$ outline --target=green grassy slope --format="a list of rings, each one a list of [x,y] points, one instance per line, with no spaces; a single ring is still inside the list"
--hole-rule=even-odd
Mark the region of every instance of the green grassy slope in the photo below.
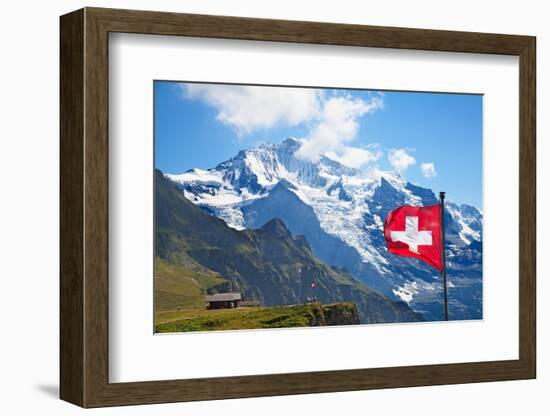
[[[205,303],[204,297],[208,289],[214,288],[227,282],[217,274],[205,268],[200,267],[192,268],[171,264],[156,256],[154,265],[155,287],[155,309],[158,311],[180,308],[203,308]]]
[[[245,329],[279,328],[340,325],[349,325],[359,323],[358,311],[355,305],[351,303],[342,303],[323,305],[317,303],[300,305],[250,308],[226,309],[213,310],[194,309],[160,312],[156,314],[156,332],[179,332],[202,331]]]

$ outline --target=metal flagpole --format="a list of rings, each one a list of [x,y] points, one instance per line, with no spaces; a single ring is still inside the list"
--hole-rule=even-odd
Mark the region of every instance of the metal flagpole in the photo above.
[[[445,237],[444,218],[445,204],[444,206],[445,196],[445,192],[439,192],[440,200],[440,207],[441,229],[441,239],[442,265],[442,276],[443,282],[444,304],[444,319],[448,322],[448,311],[447,288],[447,273],[446,268],[445,245]]]

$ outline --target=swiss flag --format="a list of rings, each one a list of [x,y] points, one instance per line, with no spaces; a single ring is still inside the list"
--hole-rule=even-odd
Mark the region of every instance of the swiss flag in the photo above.
[[[441,220],[441,205],[435,205],[419,207],[413,206],[402,206],[394,210],[389,213],[384,224],[384,235],[388,247],[388,251],[397,255],[416,258],[429,264],[441,271],[442,267]]]

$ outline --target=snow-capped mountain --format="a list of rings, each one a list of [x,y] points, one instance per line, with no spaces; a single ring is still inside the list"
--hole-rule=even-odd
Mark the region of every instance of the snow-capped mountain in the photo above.
[[[294,155],[301,145],[301,140],[290,138],[279,144],[263,144],[251,149],[239,152],[236,156],[209,170],[194,169],[178,175],[164,175],[178,184],[188,199],[211,214],[223,219],[229,226],[238,229],[259,228],[274,218],[281,219],[293,235],[304,235],[316,255],[328,264],[345,269],[357,278],[383,293],[405,302],[429,319],[442,319],[442,293],[439,272],[414,259],[399,257],[387,252],[383,234],[383,222],[389,212],[400,205],[427,205],[439,203],[433,191],[409,183],[397,173],[372,169],[364,171],[347,167],[325,156],[315,161],[300,159]],[[450,314],[454,319],[480,319],[482,314],[482,214],[476,207],[448,202],[446,206],[447,261],[450,292],[449,296]]]

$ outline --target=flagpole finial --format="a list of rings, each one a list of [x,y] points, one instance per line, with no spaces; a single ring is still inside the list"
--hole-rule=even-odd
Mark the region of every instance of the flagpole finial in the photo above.
[[[440,199],[443,199],[441,200],[445,199],[445,192],[441,191],[442,192],[439,192]]]

